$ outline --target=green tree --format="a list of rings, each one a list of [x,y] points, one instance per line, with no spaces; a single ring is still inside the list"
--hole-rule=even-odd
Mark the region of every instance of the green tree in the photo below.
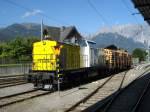
[[[145,61],[146,60],[147,52],[146,51],[139,48],[138,48],[134,49],[134,50],[132,54],[133,57],[135,58],[139,58],[140,61]]]
[[[29,37],[25,39],[24,40],[24,44],[26,48],[26,54],[32,54],[33,44],[33,43],[38,41],[40,40],[36,37]]]
[[[3,45],[1,41],[0,43],[0,56],[2,54],[3,50]]]
[[[31,37],[25,38],[18,37],[10,41],[6,42],[5,42],[2,44],[0,44],[0,57],[2,58],[7,57],[8,59],[8,57],[15,60],[26,60],[31,59],[31,57],[33,45],[34,42],[39,41],[39,39],[35,37]]]

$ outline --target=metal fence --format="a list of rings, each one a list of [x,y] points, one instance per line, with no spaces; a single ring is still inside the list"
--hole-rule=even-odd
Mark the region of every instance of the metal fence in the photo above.
[[[31,69],[31,65],[32,67],[31,63],[21,63],[23,64],[19,63],[21,64],[1,64],[0,67],[0,76],[13,75],[19,75],[24,74],[28,74],[30,69]]]
[[[13,75],[15,75],[28,74],[30,69],[31,69],[32,63],[31,59],[25,60],[20,60],[8,57],[2,57],[4,58],[0,58],[0,76]]]

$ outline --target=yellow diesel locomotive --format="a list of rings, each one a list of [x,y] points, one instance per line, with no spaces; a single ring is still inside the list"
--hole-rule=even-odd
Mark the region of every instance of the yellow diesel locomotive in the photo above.
[[[40,88],[44,88],[49,89],[56,88],[58,83],[61,83],[62,86],[65,85],[75,84],[87,79],[87,78],[91,77],[95,77],[95,75],[99,75],[97,74],[93,74],[90,72],[94,72],[97,70],[101,71],[98,73],[104,73],[107,71],[115,71],[119,70],[128,69],[131,65],[131,56],[126,52],[125,51],[116,49],[117,50],[113,50],[109,48],[97,48],[95,44],[97,44],[95,42],[82,39],[78,41],[78,44],[62,43],[56,41],[50,40],[43,40],[39,42],[35,42],[33,45],[33,54],[32,52],[33,58],[33,63],[31,73],[32,71],[32,81],[35,87]]]

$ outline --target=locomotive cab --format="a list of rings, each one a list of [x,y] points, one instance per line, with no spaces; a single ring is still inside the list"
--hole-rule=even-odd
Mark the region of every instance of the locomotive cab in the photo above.
[[[96,43],[94,41],[84,40],[80,40],[79,43],[80,47],[81,59],[83,63],[81,64],[83,68],[84,67],[92,67],[97,65],[98,61],[98,49],[96,47]]]

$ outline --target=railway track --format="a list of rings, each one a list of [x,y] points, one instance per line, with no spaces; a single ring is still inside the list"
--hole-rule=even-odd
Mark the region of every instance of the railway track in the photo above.
[[[45,95],[52,93],[52,91],[46,91],[35,89],[31,90],[28,91],[15,94],[2,97],[0,97],[0,108],[2,108],[2,107],[10,105],[16,103],[31,99],[37,97]]]
[[[0,88],[3,88],[17,85],[26,84],[27,82],[25,76],[26,75],[16,75],[12,76],[4,76],[0,77]]]
[[[132,112],[137,112],[138,111],[139,112],[139,107],[140,107],[142,102],[143,102],[144,99],[146,94],[150,88],[150,78],[149,78],[142,92],[141,93],[139,98],[137,102],[134,107],[133,106]]]
[[[98,86],[94,91],[89,94],[84,98],[72,106],[67,108],[65,108],[65,112],[78,112],[83,111],[97,102],[104,99],[112,94],[116,91],[120,89],[123,83],[124,79],[126,75],[126,72],[125,72],[121,74],[119,74],[112,76],[101,85]]]
[[[144,74],[148,74],[146,70],[143,74],[138,77],[124,88],[123,88],[118,91],[108,100],[104,103],[98,102],[94,105],[90,107],[83,111],[91,111],[92,109],[92,112],[137,112],[137,110],[144,96],[150,85],[150,76]]]

